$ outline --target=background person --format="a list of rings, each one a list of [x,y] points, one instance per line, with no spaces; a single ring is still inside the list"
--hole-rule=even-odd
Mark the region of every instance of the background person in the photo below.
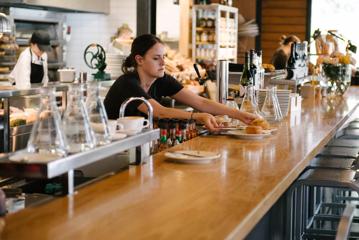
[[[300,40],[297,36],[293,35],[287,36],[284,35],[281,37],[280,46],[274,53],[272,57],[271,62],[274,66],[276,70],[281,69],[286,69],[288,60],[290,56],[291,52],[291,46],[295,41],[296,43],[300,42]]]
[[[16,88],[23,89],[30,88],[32,83],[43,83],[45,86],[48,82],[48,73],[47,56],[46,52],[51,50],[49,34],[45,31],[35,31],[32,35],[30,41],[30,46],[22,51],[14,68],[10,74],[10,82],[15,83]]]

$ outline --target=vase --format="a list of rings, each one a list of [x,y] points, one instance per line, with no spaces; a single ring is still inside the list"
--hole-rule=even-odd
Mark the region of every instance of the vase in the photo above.
[[[323,70],[327,80],[327,87],[328,95],[339,96],[343,95],[346,91],[350,85],[351,79],[351,72],[350,65],[348,64],[330,64],[324,63],[323,66]]]

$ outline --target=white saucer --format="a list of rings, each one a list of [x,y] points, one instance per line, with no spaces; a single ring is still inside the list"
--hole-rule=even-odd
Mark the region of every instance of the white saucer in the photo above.
[[[126,134],[117,132],[118,133],[116,133],[112,135],[111,136],[111,140],[119,140],[124,138],[128,136]]]
[[[140,130],[140,131],[136,129],[137,130],[117,130],[117,134],[120,133],[125,134],[130,136],[135,135],[141,132],[143,130]]]
[[[218,153],[206,151],[199,151],[183,150],[181,151],[167,152],[166,151],[164,155],[171,161],[178,162],[178,163],[199,164],[206,164],[211,162],[216,159],[218,159],[221,155]]]
[[[228,131],[227,134],[233,136],[237,137],[238,138],[252,140],[264,139],[263,138],[271,135],[271,132],[265,132],[261,134],[249,134],[244,132],[246,131],[242,130],[236,130],[232,131]]]
[[[22,152],[20,153],[15,153],[15,154],[10,156],[9,159],[9,160],[17,162],[32,163],[46,163],[56,159],[60,158],[59,156],[51,154],[43,153],[36,153]]]

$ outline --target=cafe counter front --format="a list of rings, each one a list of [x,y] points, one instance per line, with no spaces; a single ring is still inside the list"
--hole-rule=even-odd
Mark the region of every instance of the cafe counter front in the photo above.
[[[213,135],[198,137],[168,150],[205,150],[219,152],[222,156],[212,163],[199,165],[181,164],[168,162],[163,151],[155,155],[144,165],[132,166],[127,170],[81,189],[74,195],[60,198],[45,204],[25,209],[4,218],[5,225],[0,239],[226,239],[240,239],[245,238],[285,192],[305,168],[311,160],[339,130],[349,118],[359,116],[356,108],[359,102],[359,88],[351,87],[343,97],[303,100],[301,113],[293,114],[277,125],[278,131],[272,136],[259,140],[242,140],[231,136]]]

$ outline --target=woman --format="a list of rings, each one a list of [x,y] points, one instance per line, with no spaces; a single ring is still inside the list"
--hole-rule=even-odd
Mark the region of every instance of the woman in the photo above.
[[[210,130],[214,131],[220,127],[217,123],[213,115],[228,115],[229,117],[239,119],[245,123],[249,123],[257,117],[254,115],[229,108],[223,105],[197,95],[186,89],[172,77],[165,73],[165,61],[164,63],[165,50],[164,46],[160,39],[153,35],[146,34],[138,37],[133,41],[131,48],[131,53],[126,59],[122,67],[124,75],[120,76],[111,87],[104,101],[105,106],[109,119],[117,119],[119,116],[119,110],[122,103],[130,97],[145,97],[151,104],[154,111],[154,117],[161,118],[196,119],[196,121],[204,124]],[[190,106],[202,112],[195,113],[162,106],[159,102],[162,96],[169,96],[182,103]],[[125,115],[137,115],[148,112],[145,104],[140,102],[133,102],[128,105]]]
[[[50,42],[50,38],[48,33],[44,31],[37,31],[32,34],[30,41],[30,47],[28,47],[21,53],[15,66],[13,70],[10,74],[10,82],[15,83],[16,88],[22,89],[26,89],[31,87],[31,83],[42,83],[46,85],[48,80],[47,56],[46,52],[51,50]]]
[[[291,52],[291,45],[295,42],[300,42],[300,40],[297,36],[293,35],[288,36],[283,35],[281,38],[280,46],[275,52],[272,57],[271,63],[274,65],[275,69],[286,69],[288,60],[290,56]]]

